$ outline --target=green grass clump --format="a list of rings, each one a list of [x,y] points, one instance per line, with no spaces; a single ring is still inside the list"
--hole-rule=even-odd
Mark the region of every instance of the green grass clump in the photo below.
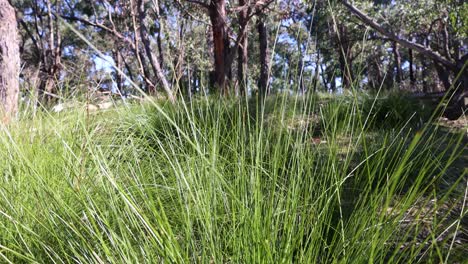
[[[437,105],[433,103],[422,100],[418,98],[413,98],[405,93],[391,93],[384,97],[376,99],[369,97],[363,97],[362,110],[365,113],[370,113],[373,117],[373,121],[371,125],[375,127],[389,129],[397,127],[408,122],[413,126],[421,126],[430,120],[434,111],[436,111]]]
[[[461,258],[467,250],[459,241],[466,242],[465,199],[466,169],[452,170],[465,156],[466,139],[462,135],[428,125],[423,127],[400,121],[410,116],[401,117],[391,129],[373,124],[381,121],[373,110],[355,98],[326,100],[276,96],[259,105],[255,102],[197,99],[189,103],[121,107],[110,113],[87,115],[74,112],[58,116],[41,116],[1,129],[0,142],[0,260],[13,263],[152,263],[156,262],[197,263],[370,263],[451,262]]]

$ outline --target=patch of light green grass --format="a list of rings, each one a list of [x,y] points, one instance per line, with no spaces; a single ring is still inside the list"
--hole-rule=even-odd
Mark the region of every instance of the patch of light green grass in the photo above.
[[[0,140],[0,257],[4,262],[111,263],[152,263],[156,262],[197,263],[278,263],[289,262],[312,263],[375,263],[407,263],[419,260],[439,262],[463,252],[457,244],[450,244],[452,235],[466,227],[459,224],[466,211],[453,215],[464,198],[462,188],[466,179],[465,171],[449,169],[458,162],[466,143],[463,136],[405,122],[409,116],[401,117],[393,128],[372,126],[377,115],[366,113],[360,99],[318,99],[278,96],[267,100],[263,108],[254,102],[219,100],[202,100],[163,106],[164,116],[152,106],[130,106],[99,114],[72,113],[57,115],[42,115],[1,130]],[[449,178],[453,188],[437,188]],[[446,208],[447,204],[457,204],[452,208]]]

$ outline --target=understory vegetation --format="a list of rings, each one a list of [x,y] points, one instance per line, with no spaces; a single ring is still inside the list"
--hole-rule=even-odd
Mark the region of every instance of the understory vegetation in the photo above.
[[[392,95],[377,98],[362,95],[323,97],[315,94],[308,96],[275,95],[258,104],[255,99],[219,99],[212,97],[195,98],[191,101],[171,104],[166,101],[126,104],[105,112],[65,111],[57,114],[44,112],[0,128],[0,262],[13,263],[363,263],[462,263],[467,257],[468,224],[466,216],[467,177],[466,162],[468,158],[466,131],[440,122],[436,108],[407,97]]]
[[[70,0],[0,0],[0,263],[20,263],[107,263],[269,263],[419,263],[468,264],[468,41],[468,1],[456,0],[121,0],[88,1]]]

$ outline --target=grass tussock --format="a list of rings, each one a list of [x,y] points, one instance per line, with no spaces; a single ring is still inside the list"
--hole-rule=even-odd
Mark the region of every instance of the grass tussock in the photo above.
[[[261,104],[251,101],[201,100],[162,106],[140,105],[121,107],[103,114],[70,113],[40,116],[1,130],[0,141],[0,260],[12,263],[150,263],[159,262],[192,263],[406,263],[418,262],[451,263],[467,255],[466,188],[466,136],[462,133],[433,125],[398,98],[378,99],[348,97],[328,99],[276,96]]]

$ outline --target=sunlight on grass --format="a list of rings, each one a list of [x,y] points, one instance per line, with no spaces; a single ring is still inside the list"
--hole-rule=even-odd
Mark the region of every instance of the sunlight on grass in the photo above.
[[[467,253],[462,244],[466,242],[466,168],[457,169],[466,157],[464,132],[446,131],[430,122],[411,122],[395,113],[385,126],[375,126],[375,118],[389,118],[379,112],[386,104],[378,102],[365,126],[368,104],[355,98],[337,99],[298,98],[279,96],[270,98],[262,110],[254,101],[197,101],[161,106],[170,121],[151,105],[122,106],[104,115],[68,112],[60,115],[41,115],[1,130],[0,142],[0,258],[9,263],[33,262],[122,263],[166,262],[237,263],[321,262],[352,263],[375,262],[409,263],[419,260],[449,263]]]

